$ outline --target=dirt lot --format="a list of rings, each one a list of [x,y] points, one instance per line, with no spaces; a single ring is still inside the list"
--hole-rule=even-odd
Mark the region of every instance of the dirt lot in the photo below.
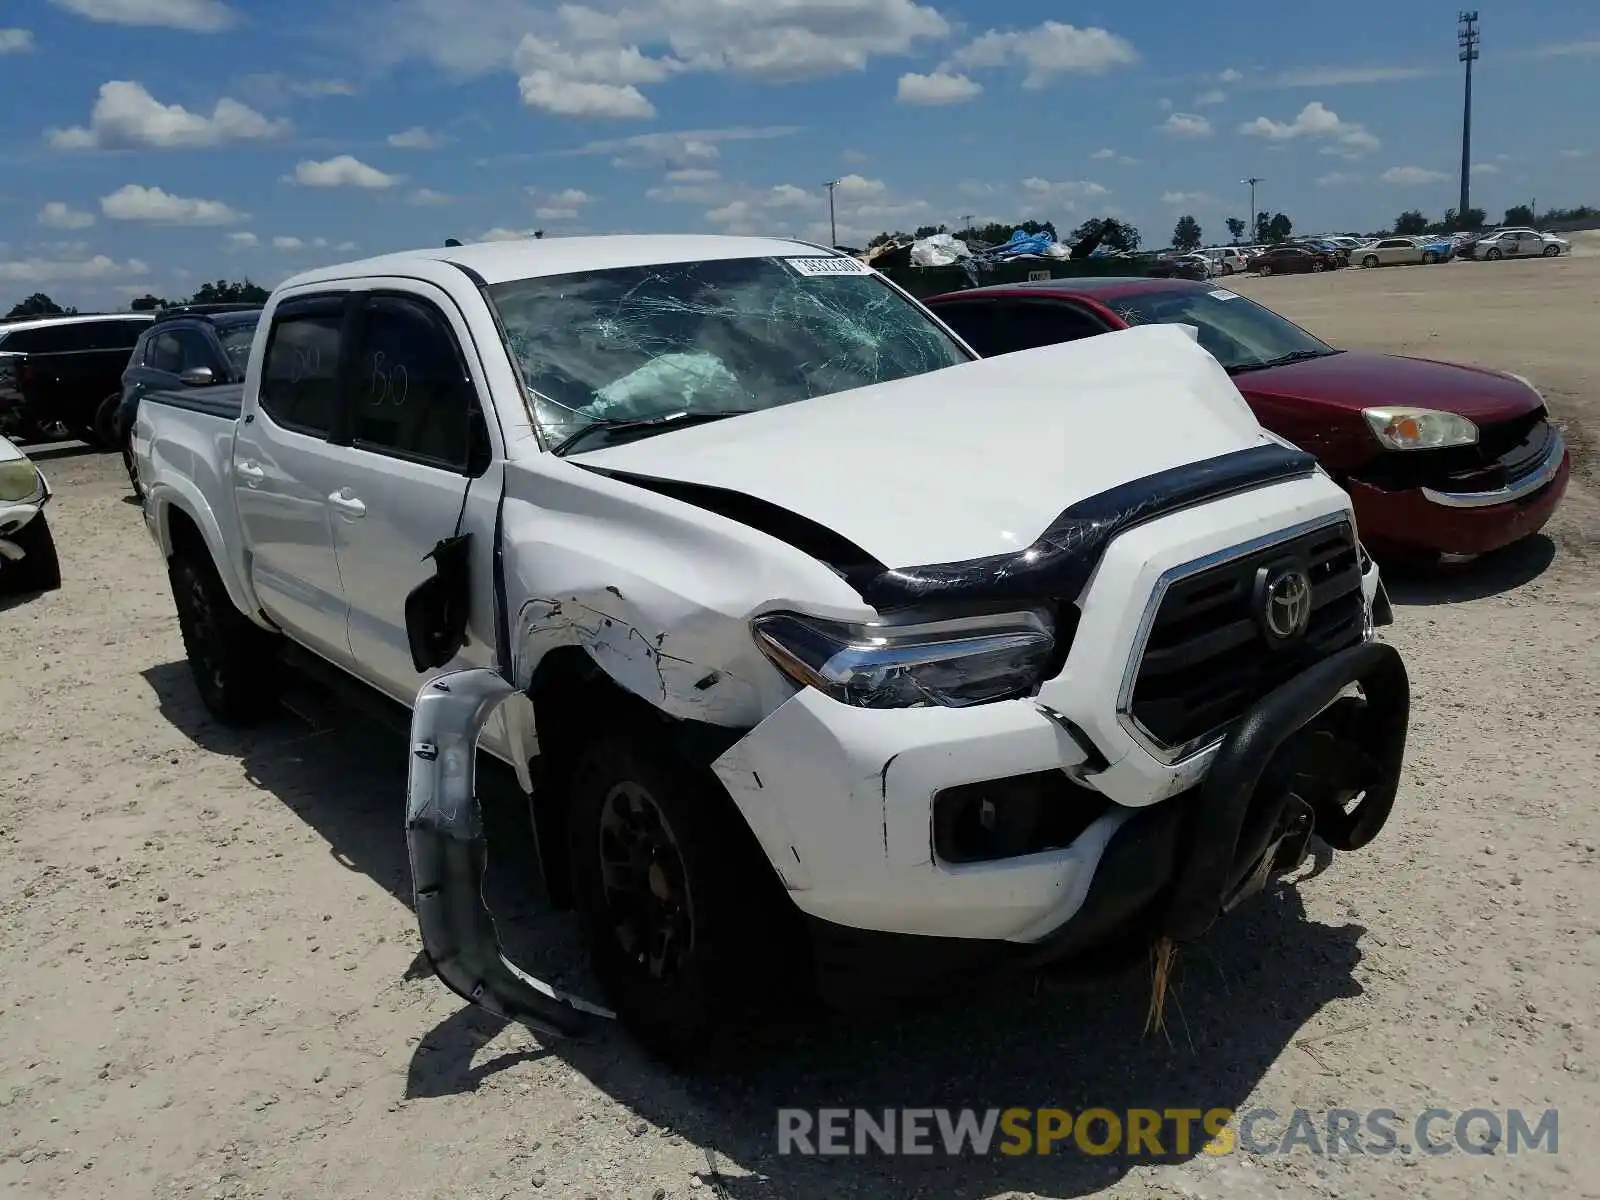
[[[1241,282],[1244,290],[1339,344],[1469,360],[1524,373],[1542,386],[1583,462],[1550,537],[1441,581],[1393,580],[1399,615],[1387,635],[1408,654],[1416,697],[1410,762],[1395,819],[1374,847],[1235,913],[1179,960],[1171,1038],[1141,1037],[1144,985],[1085,993],[1003,988],[899,1019],[803,1030],[770,1064],[731,1079],[685,1083],[647,1064],[620,1033],[591,1046],[549,1046],[470,1009],[418,971],[401,827],[404,740],[348,718],[312,727],[291,716],[244,737],[207,723],[186,675],[164,574],[112,456],[47,452],[66,587],[1,612],[0,838],[5,970],[0,975],[0,1182],[46,1197],[736,1197],[742,1200],[855,1196],[1600,1196],[1593,1149],[1600,1125],[1600,522],[1600,256],[1531,263],[1473,264]],[[775,1155],[776,1106],[1142,1107],[1393,1108],[1408,1122],[1427,1108],[1560,1109],[1558,1154],[1180,1157],[1160,1162],[1064,1155],[1046,1159],[803,1160]],[[498,889],[521,936],[549,935],[541,966],[564,976],[578,959],[566,921],[532,916],[515,881]]]

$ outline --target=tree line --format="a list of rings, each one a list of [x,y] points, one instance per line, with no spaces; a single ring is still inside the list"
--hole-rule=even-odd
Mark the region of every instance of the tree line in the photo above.
[[[247,278],[241,281],[218,280],[203,284],[193,295],[186,298],[168,299],[149,293],[134,299],[129,306],[130,311],[151,311],[180,305],[226,303],[264,303],[269,295],[269,291]],[[78,315],[78,308],[57,304],[47,293],[37,292],[16,303],[2,319],[9,320],[58,315]]]

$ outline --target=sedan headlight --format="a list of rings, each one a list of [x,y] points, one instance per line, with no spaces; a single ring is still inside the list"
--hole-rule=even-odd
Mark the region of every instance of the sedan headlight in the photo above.
[[[1396,450],[1431,449],[1476,444],[1479,430],[1472,422],[1456,414],[1424,408],[1410,407],[1378,407],[1363,410],[1363,415],[1377,438],[1386,448]]]
[[[10,503],[38,501],[44,498],[45,492],[42,477],[33,463],[25,458],[0,462],[0,502]]]
[[[791,679],[849,705],[866,708],[961,707],[1027,694],[1036,687],[1055,649],[1055,630],[1050,616],[1041,610],[899,624],[848,624],[786,612],[759,617],[751,625],[758,647]]]

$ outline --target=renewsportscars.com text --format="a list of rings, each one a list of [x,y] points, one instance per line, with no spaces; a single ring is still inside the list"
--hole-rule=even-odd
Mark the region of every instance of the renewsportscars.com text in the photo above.
[[[1250,1109],[1086,1109],[1077,1113],[1059,1108],[961,1109],[779,1109],[778,1114],[778,1153],[790,1155],[1045,1155],[1076,1152],[1090,1155],[1185,1156],[1198,1152],[1216,1156],[1240,1152],[1260,1156],[1302,1153],[1319,1156],[1557,1153],[1558,1110],[1428,1109],[1410,1116],[1391,1109],[1331,1109],[1319,1114],[1298,1108],[1284,1113],[1262,1107]]]

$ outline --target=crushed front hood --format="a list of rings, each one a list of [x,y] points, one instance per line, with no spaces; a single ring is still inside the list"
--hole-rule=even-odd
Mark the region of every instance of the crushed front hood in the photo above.
[[[1270,442],[1229,377],[1182,326],[1150,325],[1062,345],[977,361],[915,377],[826,396],[569,457],[576,464],[621,474],[709,486],[752,496],[824,525],[890,567],[949,562],[1023,550],[1034,542],[1065,507],[1121,484],[1183,465]]]

